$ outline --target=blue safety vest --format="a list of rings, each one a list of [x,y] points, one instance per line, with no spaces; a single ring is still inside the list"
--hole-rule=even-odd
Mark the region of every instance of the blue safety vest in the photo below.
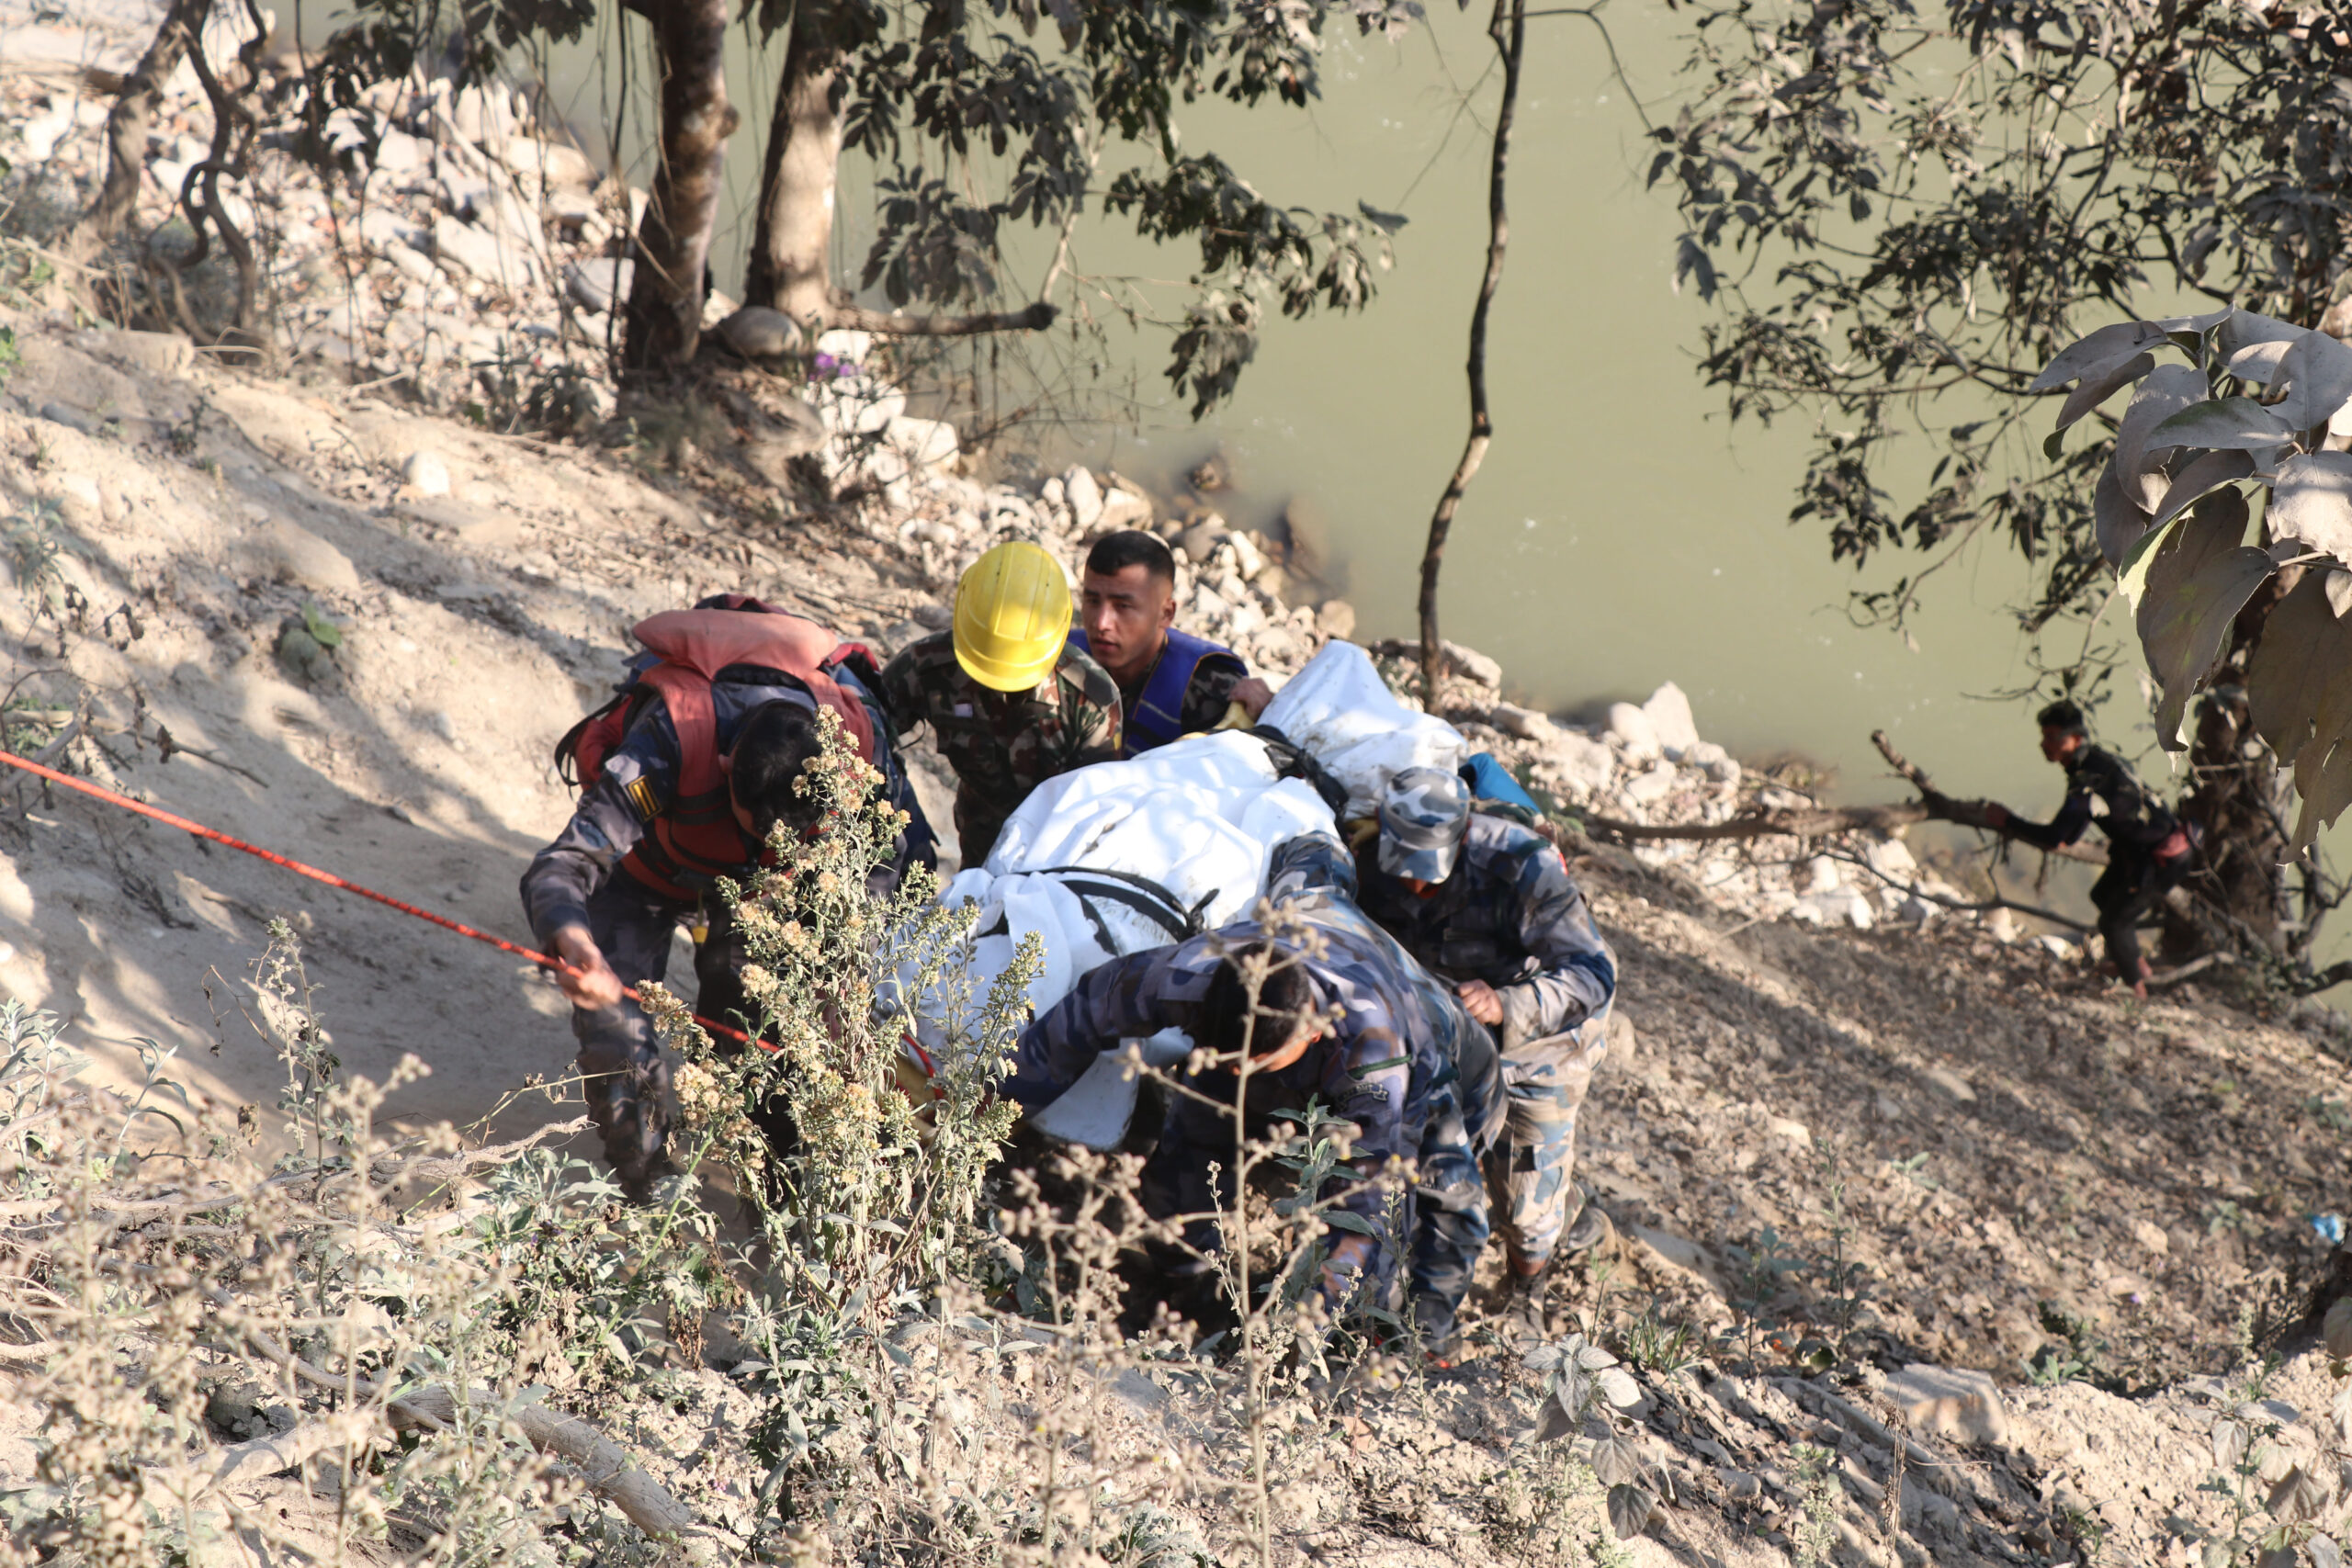
[[[1213,658],[1227,660],[1246,671],[1243,661],[1228,649],[1170,626],[1161,651],[1144,684],[1134,708],[1123,716],[1120,754],[1124,759],[1173,741],[1182,735],[1182,709],[1192,681],[1203,660]],[[1069,644],[1091,654],[1085,632],[1074,627],[1069,635]]]

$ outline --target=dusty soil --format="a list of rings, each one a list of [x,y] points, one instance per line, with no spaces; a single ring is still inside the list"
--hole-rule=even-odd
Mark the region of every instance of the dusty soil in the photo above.
[[[1623,964],[1624,1026],[1585,1119],[1586,1168],[1623,1239],[1554,1300],[1555,1319],[1618,1344],[1643,1313],[1730,1337],[1678,1379],[1646,1374],[1651,1450],[1678,1481],[1677,1500],[1632,1547],[1635,1561],[1781,1562],[1788,1547],[1796,1442],[1837,1438],[1848,1551],[1879,1552],[1885,1374],[1915,1361],[1989,1371],[2004,1386],[2005,1442],[1927,1438],[1949,1475],[1910,1465],[1904,1562],[2041,1561],[2054,1551],[2052,1499],[2075,1499],[2105,1518],[2120,1561],[2170,1561],[2201,1517],[2214,1388],[2184,1381],[2243,1367],[2245,1343],[2291,1321],[2324,1252],[2305,1217],[2340,1203],[2345,1159],[2341,1043],[2320,1019],[2289,1028],[2196,981],[2143,1006],[2097,988],[2075,965],[1962,923],[1858,931],[1747,920],[1678,873],[1598,852],[1577,864]],[[519,934],[514,879],[567,809],[547,748],[616,671],[628,623],[698,592],[740,585],[876,637],[911,621],[933,591],[856,517],[747,532],[678,478],[639,473],[622,453],[496,439],[351,394],[266,384],[216,369],[157,376],[110,356],[105,338],[17,315],[25,355],[0,410],[0,503],[17,518],[53,500],[81,610],[36,620],[22,592],[2,598],[17,705],[89,703],[76,766],[174,810],[502,933]],[[571,1057],[555,993],[513,960],[248,859],[76,798],[28,788],[6,813],[0,987],[73,1019],[74,1037],[126,1077],[134,1036],[175,1045],[195,1085],[224,1104],[267,1102],[273,1072],[237,1019],[238,978],[277,916],[298,923],[343,1061],[373,1077],[413,1051],[435,1070],[397,1102],[404,1119],[472,1121]],[[1476,1348],[1407,1400],[1351,1396],[1296,1439],[1284,1550],[1327,1563],[1487,1562],[1513,1531],[1503,1478],[1526,1469],[1527,1381],[1500,1348]],[[677,1397],[611,1421],[680,1485],[743,1469],[711,1447],[733,1393],[720,1371],[680,1368]],[[1133,1442],[1182,1442],[1211,1472],[1233,1465],[1228,1433],[1190,1403],[1183,1376],[1125,1373],[1116,1389]],[[2032,1388],[2022,1367],[2048,1344],[2042,1303],[2081,1322],[2091,1382]],[[310,604],[346,631],[335,666],[304,680],[276,655],[283,623]],[[394,465],[427,445],[458,478],[454,495],[430,506],[401,493]],[[96,393],[119,416],[119,434],[93,437],[28,411]],[[2274,1391],[2299,1409],[2325,1407],[2324,1371],[2304,1356]],[[1847,1344],[1845,1371],[1820,1377],[1793,1363],[1812,1338]],[[565,1112],[536,1098],[505,1113],[514,1126]],[[1839,1242],[1856,1270],[1842,1292],[1831,1267]]]

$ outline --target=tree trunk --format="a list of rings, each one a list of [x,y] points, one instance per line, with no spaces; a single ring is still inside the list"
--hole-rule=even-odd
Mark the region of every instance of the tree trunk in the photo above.
[[[1491,147],[1489,189],[1489,240],[1486,265],[1470,326],[1467,373],[1471,411],[1470,429],[1464,451],[1431,517],[1420,570],[1419,609],[1424,707],[1432,714],[1441,713],[1441,641],[1437,606],[1440,570],[1451,525],[1468,485],[1482,464],[1493,434],[1485,372],[1488,317],[1502,273],[1509,233],[1506,198],[1506,173],[1523,56],[1525,0],[1496,0],[1487,32],[1498,51],[1504,77]]]
[[[624,367],[633,373],[665,373],[683,369],[697,350],[709,249],[722,188],[726,142],[741,118],[726,99],[724,46],[730,8],[726,0],[629,0],[629,7],[651,22],[661,78],[660,165],[636,240],[634,281],[625,310]]]
[[[134,211],[139,186],[145,166],[147,134],[166,84],[199,37],[212,0],[173,0],[141,61],[119,95],[107,119],[108,165],[102,187],[65,240],[64,249],[70,255],[87,256],[119,234]]]
[[[746,281],[746,303],[769,306],[802,323],[812,335],[825,327],[832,305],[830,254],[842,130],[834,96],[842,59],[831,6],[819,0],[801,0],[794,17],[766,149],[754,236]]]
[[[2273,753],[2254,731],[2242,680],[2268,615],[2284,593],[2280,575],[2270,581],[2238,615],[2229,657],[2196,708],[2190,751],[2191,779],[2179,802],[2179,815],[2203,831],[2204,843],[2188,887],[2197,899],[2228,916],[2240,938],[2285,955],[2300,955],[2310,936],[2308,929],[2293,942],[2280,927],[2287,915],[2287,883],[2283,864],[2288,840],[2288,814],[2294,808]],[[2167,922],[2165,950],[2175,954],[2198,944],[2198,933]],[[2323,910],[2307,911],[2312,924]]]

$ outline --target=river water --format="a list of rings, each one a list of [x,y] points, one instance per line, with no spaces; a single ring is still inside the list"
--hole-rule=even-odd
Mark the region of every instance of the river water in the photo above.
[[[1785,521],[1806,431],[1730,426],[1694,369],[1706,308],[1670,285],[1677,221],[1669,197],[1643,189],[1644,123],[1589,22],[1555,17],[1532,20],[1510,186],[1512,242],[1491,333],[1488,375],[1498,434],[1456,521],[1441,605],[1446,634],[1502,660],[1521,699],[1554,709],[1647,692],[1670,678],[1688,691],[1703,732],[1747,757],[1792,750],[1837,769],[1849,798],[1897,794],[1867,739],[1880,726],[1951,789],[2005,791],[2030,807],[2055,794],[2024,706],[1971,700],[2030,680],[2007,604],[2026,585],[2024,569],[1998,549],[1945,573],[1915,628],[1915,643],[1848,623],[1848,592],[1894,575],[1833,565],[1820,530]],[[1482,9],[1437,5],[1407,41],[1334,37],[1314,108],[1199,107],[1182,116],[1186,147],[1214,147],[1272,199],[1317,210],[1352,210],[1359,200],[1408,218],[1375,302],[1359,316],[1272,321],[1231,404],[1197,427],[1160,375],[1168,333],[1112,322],[1106,349],[1113,378],[1131,376],[1143,400],[1128,426],[1102,425],[1049,445],[1162,483],[1221,446],[1238,481],[1225,506],[1236,523],[1259,521],[1297,496],[1324,519],[1363,636],[1411,635],[1421,538],[1464,435],[1466,321],[1486,243],[1486,125],[1495,93]],[[767,52],[744,44],[733,88],[747,122],[730,150],[731,200],[714,254],[722,288],[739,280],[773,79]],[[1657,115],[1671,115],[1676,18],[1660,7],[1607,12],[1631,85]],[[1183,278],[1191,257],[1090,221],[1074,237],[1075,264],[1110,298],[1119,277]],[[844,164],[836,276],[852,280],[871,234],[871,171],[854,157]],[[615,83],[581,52],[559,58],[553,76],[583,132],[609,123]],[[1033,288],[1050,247],[1023,235],[1005,273]],[[1150,296],[1163,311],[1181,308],[1181,289]],[[632,130],[624,157],[644,156]]]

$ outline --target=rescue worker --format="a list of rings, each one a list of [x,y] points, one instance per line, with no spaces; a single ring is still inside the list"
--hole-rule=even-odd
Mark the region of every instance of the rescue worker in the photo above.
[[[1577,1118],[1593,1074],[1606,1052],[1608,1018],[1617,983],[1614,958],[1556,848],[1516,820],[1472,809],[1471,790],[1456,774],[1424,767],[1401,770],[1387,782],[1378,808],[1377,831],[1357,851],[1350,891],[1361,908],[1434,975],[1453,985],[1465,1010],[1496,1035],[1508,1105],[1506,1127],[1487,1164],[1515,1292],[1539,1298],[1553,1263],[1599,1246],[1611,1232],[1606,1216],[1572,1179]]]
[[[543,946],[572,967],[558,980],[570,1002],[589,1111],[626,1192],[639,1201],[671,1168],[665,1154],[671,1071],[644,1013],[622,990],[663,976],[679,925],[707,927],[694,953],[702,1015],[747,1029],[753,1012],[738,977],[748,953],[729,911],[711,892],[718,877],[748,880],[763,859],[774,826],[813,832],[824,807],[797,790],[805,765],[822,752],[818,710],[834,713],[862,756],[880,771],[885,796],[910,817],[894,862],[875,873],[875,892],[886,895],[909,865],[934,863],[933,837],[894,752],[870,655],[813,623],[733,594],[653,617],[635,628],[647,651],[634,660],[619,697],[566,735],[557,759],[586,786],[565,829],[534,859],[521,881],[522,901]]]
[[[1064,1093],[1102,1053],[1174,1026],[1212,1057],[1182,1078],[1184,1091],[1169,1095],[1157,1145],[1143,1167],[1139,1201],[1154,1217],[1199,1216],[1231,1207],[1238,1066],[1249,1057],[1251,1120],[1315,1100],[1354,1125],[1351,1164],[1369,1177],[1394,1158],[1416,1164],[1401,1218],[1416,1320],[1430,1348],[1446,1342],[1490,1228],[1478,1161],[1502,1121],[1498,1073],[1491,1043],[1447,987],[1434,980],[1327,880],[1339,847],[1320,835],[1287,840],[1274,850],[1273,913],[1100,965],[1023,1032],[1003,1092],[1033,1111]],[[1387,1200],[1376,1185],[1359,1181],[1338,1201],[1358,1222],[1332,1227],[1320,1286],[1330,1305],[1345,1301],[1360,1274],[1384,1303],[1398,1261],[1380,1240]],[[1185,1238],[1205,1259],[1219,1245],[1214,1220],[1194,1217]],[[1253,965],[1267,965],[1253,1012],[1247,977]],[[1213,1263],[1188,1263],[1196,1285],[1214,1275]]]
[[[1231,650],[1174,627],[1175,563],[1170,548],[1159,536],[1137,529],[1106,534],[1091,547],[1081,580],[1080,629],[1070,633],[1070,642],[1091,656],[1119,686],[1123,716],[1121,756],[1132,756],[1193,733],[1255,722],[1273,695],[1266,682],[1249,674],[1245,662]]]
[[[1032,542],[1006,542],[988,549],[963,575],[957,586],[951,629],[919,639],[895,656],[880,674],[881,692],[901,739],[926,723],[958,780],[954,813],[965,867],[984,862],[1007,819],[1040,783],[1075,768],[1116,757],[1123,728],[1119,690],[1099,664],[1068,638],[1073,606],[1066,573],[1050,554]]]
[[[2187,874],[2193,862],[2193,838],[2171,810],[2142,784],[2129,765],[2112,753],[2089,742],[2084,713],[2073,701],[2062,699],[2046,705],[2038,716],[2043,757],[2064,769],[2068,791],[2056,816],[2047,824],[2020,820],[1997,803],[1987,807],[1987,820],[1995,829],[2047,851],[2077,842],[2094,818],[2093,801],[2104,804],[2104,814],[2096,818],[2109,839],[2109,863],[2091,890],[2109,966],[2144,1000],[2151,970],[2139,947],[2138,924]]]

